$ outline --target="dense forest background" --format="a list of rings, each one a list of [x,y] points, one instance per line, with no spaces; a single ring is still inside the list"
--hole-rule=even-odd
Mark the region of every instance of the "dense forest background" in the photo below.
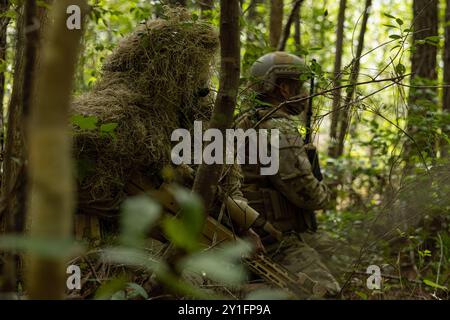
[[[448,299],[450,268],[450,164],[449,160],[450,124],[450,1],[436,0],[391,1],[387,0],[319,0],[240,0],[241,77],[236,114],[249,97],[246,93],[249,67],[263,54],[277,50],[283,50],[303,57],[317,81],[314,102],[314,143],[318,146],[322,170],[326,180],[335,191],[335,209],[319,212],[320,229],[326,231],[334,238],[342,256],[339,263],[344,299]],[[27,130],[23,124],[31,118],[35,125],[46,123],[30,111],[30,80],[35,74],[34,65],[41,60],[40,45],[43,38],[39,32],[47,23],[50,1],[0,0],[0,129],[2,206],[0,215],[1,233],[22,233],[25,228],[26,215],[27,181],[25,164],[34,140],[25,138]],[[205,20],[220,28],[220,1],[92,0],[82,40],[80,59],[72,68],[75,75],[73,95],[79,95],[90,90],[101,75],[100,66],[121,38],[133,31],[143,21],[164,16],[164,5],[183,5],[191,11],[193,21]],[[15,285],[16,272],[21,263],[13,253],[4,253],[2,292],[14,292]],[[366,288],[366,267],[377,264],[382,269],[383,285],[379,291]],[[30,248],[26,241],[13,245],[6,241],[4,247],[17,249]],[[215,92],[218,88],[220,56],[212,80]],[[74,58],[69,55],[64,57],[70,63]]]

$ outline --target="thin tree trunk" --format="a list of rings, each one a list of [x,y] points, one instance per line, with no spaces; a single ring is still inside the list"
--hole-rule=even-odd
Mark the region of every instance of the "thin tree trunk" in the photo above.
[[[32,83],[38,58],[37,50],[39,45],[39,36],[44,24],[46,12],[45,7],[37,8],[35,0],[30,0],[25,2],[23,7],[19,8],[17,34],[16,57],[13,88],[9,109],[7,142],[5,152],[4,175],[5,185],[1,187],[4,200],[4,212],[5,216],[2,222],[2,230],[7,233],[23,233],[25,228],[27,177],[25,167],[27,157],[25,125],[29,112],[33,92]],[[21,256],[9,254],[5,259],[9,273],[8,277],[9,287],[16,286],[16,276],[20,281],[21,271]]]
[[[339,157],[343,154],[345,138],[350,120],[351,115],[350,112],[351,108],[350,104],[353,98],[356,89],[356,85],[359,73],[360,67],[360,57],[361,57],[364,45],[365,32],[366,32],[370,9],[373,0],[366,0],[364,12],[360,31],[358,39],[358,44],[355,57],[352,65],[350,77],[349,82],[352,86],[348,88],[346,96],[344,102],[344,109],[342,110],[341,123],[339,128],[338,143],[337,156]]]
[[[297,12],[295,12],[294,17],[294,30],[295,28],[294,35],[294,41],[296,46],[296,50],[298,54],[301,50],[301,27],[300,23],[301,19],[301,7],[300,5],[297,9]]]
[[[240,69],[240,30],[239,25],[240,9],[238,0],[221,0],[220,27],[221,63],[219,86],[219,91],[215,102],[215,106],[213,112],[208,128],[216,128],[220,130],[225,137],[225,129],[232,127],[233,115],[236,102],[239,85]],[[220,177],[222,166],[218,164],[210,165],[202,164],[199,168],[194,181],[193,190],[202,197],[207,214],[212,204]]]
[[[281,36],[283,24],[283,0],[271,0],[270,15],[269,39],[269,43],[272,48],[277,48]]]
[[[24,52],[25,46],[23,33],[25,28],[25,18],[23,14],[23,7],[18,7],[17,12],[15,49],[14,75],[13,86],[8,108],[5,145],[1,191],[3,201],[0,216],[0,234],[10,233],[15,231],[15,223],[18,210],[21,205],[18,189],[20,189],[24,175],[22,175],[24,162],[23,141],[22,114],[24,72]],[[6,253],[3,258],[5,262],[3,275],[4,281],[0,285],[0,291],[9,294],[16,291],[16,255],[12,253]]]
[[[446,86],[450,85],[450,23],[450,0],[446,0],[445,19],[445,41],[443,57],[444,69],[443,79]],[[443,92],[442,103],[443,107],[443,111],[450,115],[450,87],[444,87]],[[443,157],[448,157],[450,154],[449,145],[444,141],[442,141],[441,152]],[[443,126],[443,133],[450,137],[450,130],[447,126]]]
[[[436,70],[437,62],[437,46],[430,44],[417,44],[417,41],[422,40],[428,37],[438,35],[438,0],[413,0],[413,6],[414,26],[413,41],[415,48],[411,56],[411,84],[416,86],[425,85],[433,85],[437,79],[437,74]],[[419,88],[410,88],[408,100],[408,126],[407,131],[416,143],[409,141],[405,144],[404,158],[408,160],[411,156],[420,152],[424,155],[434,157],[435,149],[435,139],[431,136],[429,127],[430,115],[429,111],[436,111],[437,107],[437,93],[436,89],[428,88]]]
[[[7,42],[7,29],[11,18],[5,17],[0,17],[0,66],[4,63],[6,64]],[[3,103],[5,95],[5,73],[0,71],[0,153],[4,152],[3,151],[4,145],[4,123],[3,114],[4,110]],[[7,12],[9,8],[9,0],[0,0],[0,12]],[[1,185],[1,178],[0,183]]]
[[[292,10],[285,27],[284,31],[277,48],[278,51],[284,51],[286,46],[287,41],[290,35],[290,30],[293,22],[294,22],[296,15],[298,18],[298,15],[299,9],[304,0],[297,0],[294,4]]]
[[[57,242],[65,242],[72,238],[72,225],[74,205],[74,186],[71,153],[71,139],[68,126],[69,106],[82,32],[81,30],[69,30],[66,26],[67,15],[66,10],[69,5],[78,5],[82,10],[82,17],[86,16],[87,4],[85,0],[57,0],[53,6],[52,11],[53,24],[48,31],[45,44],[42,48],[41,69],[47,71],[36,73],[36,95],[35,102],[32,106],[28,130],[29,134],[29,167],[30,191],[28,199],[30,236]],[[27,269],[28,291],[30,299],[58,299],[63,297],[66,275],[66,262],[64,258],[54,259],[47,258],[31,253]]]
[[[337,87],[341,85],[341,81],[342,73],[341,75],[343,49],[344,29],[345,20],[346,0],[340,0],[338,18],[336,36],[336,47],[335,52],[334,71],[334,75],[333,86]],[[331,117],[330,132],[330,141],[328,153],[329,157],[337,157],[337,128],[339,116],[341,112],[339,109],[341,97],[341,90],[334,90],[333,100]]]
[[[22,85],[22,97],[21,128],[24,137],[26,135],[25,124],[28,119],[33,90],[32,86],[35,72],[37,55],[37,50],[39,43],[39,31],[41,27],[37,12],[36,0],[29,0],[25,2],[24,13],[25,26],[24,31],[25,42],[23,80]],[[24,231],[25,223],[25,204],[27,185],[27,178],[25,170],[20,170],[17,179],[21,181],[16,191],[18,200],[17,212],[14,216],[11,228],[7,231],[12,232],[20,233]],[[24,163],[26,162],[27,156],[26,144],[24,139],[22,149]]]
[[[246,20],[249,26],[255,26],[256,22],[257,14],[257,9],[258,3],[261,1],[255,0],[251,0],[248,7]],[[252,28],[247,28],[247,38],[246,42],[249,43],[250,41],[250,43],[255,40],[254,33],[251,29]]]
[[[256,16],[256,8],[258,4],[261,1],[255,0],[251,0],[249,4],[248,11],[248,16],[247,16],[249,20],[254,20]]]

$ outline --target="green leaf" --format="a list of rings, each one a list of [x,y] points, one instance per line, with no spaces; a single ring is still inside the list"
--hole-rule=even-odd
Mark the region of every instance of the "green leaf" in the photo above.
[[[400,26],[404,24],[402,23],[404,23],[402,19],[398,18],[396,18],[396,21]]]
[[[203,225],[203,207],[202,202],[198,195],[194,194],[189,190],[184,188],[178,187],[173,187],[172,192],[181,210],[181,221],[192,234],[196,237],[200,235],[202,231]]]
[[[424,279],[423,282],[427,285],[434,288],[443,290],[447,291],[448,289],[447,287],[440,285],[430,280],[426,279]]]
[[[242,241],[236,241],[238,242],[228,243],[221,247],[194,254],[184,259],[181,263],[183,270],[188,270],[192,272],[199,273],[214,281],[228,285],[238,285],[245,281],[247,277],[246,271],[241,260],[243,256],[248,256],[252,250],[252,246],[248,242]]]
[[[136,250],[128,248],[111,248],[103,251],[102,258],[107,261],[128,266],[143,268],[150,272],[154,272],[160,281],[172,289],[186,296],[202,299],[219,299],[216,294],[207,293],[185,281],[181,280],[170,273],[168,266],[164,262],[142,250]]]
[[[305,73],[307,72],[300,74],[299,80],[303,82],[311,78],[311,74],[309,73]]]
[[[115,301],[118,298],[117,293],[123,290],[127,284],[128,280],[125,276],[122,275],[109,281],[102,283],[100,287],[96,290],[95,297],[94,299],[99,300],[104,300],[109,299],[115,296]],[[124,297],[120,300],[124,300],[125,297]]]
[[[163,228],[166,235],[172,244],[179,248],[184,249],[189,252],[193,252],[198,250],[200,248],[199,243],[199,237],[190,232],[186,225],[178,219],[174,218],[168,218],[163,221]]]
[[[11,19],[15,19],[17,15],[16,11],[14,10],[9,10],[5,12],[0,14],[0,17],[10,18]]]
[[[387,24],[382,24],[385,26],[389,28],[393,28],[397,29],[398,27],[393,25]]]
[[[363,300],[368,300],[368,295],[366,293],[359,291],[354,292]]]
[[[393,19],[397,19],[397,18],[387,13],[382,13],[387,17]]]
[[[425,40],[430,40],[428,41],[438,42],[440,40],[440,36],[429,36],[424,39]]]
[[[143,287],[135,283],[128,283],[127,286],[126,291],[127,289],[127,297],[130,298],[143,297],[141,298],[147,299],[149,298],[148,294]]]
[[[75,243],[73,239],[63,240],[59,238],[55,239],[51,238],[10,235],[0,236],[0,249],[12,251],[28,252],[47,258],[55,258],[72,257],[76,255],[81,254],[84,250],[82,246]]]
[[[437,46],[439,43],[441,38],[439,37],[441,36],[429,36],[425,38],[424,37],[425,42],[431,45]]]
[[[0,73],[3,73],[7,71],[7,64],[5,60],[0,59]]]
[[[143,244],[145,240],[145,235],[158,220],[161,215],[162,209],[160,205],[145,195],[141,195],[125,200],[122,206],[121,215],[121,243],[126,246],[139,246]]]
[[[323,74],[322,67],[320,64],[318,64],[314,59],[311,63],[311,69],[314,74],[318,76],[321,76]]]
[[[100,131],[103,133],[113,133],[114,131],[118,126],[118,124],[116,123],[105,123],[107,124],[102,124],[100,127]]]
[[[399,35],[393,34],[388,36],[390,37],[388,38],[395,39],[399,39],[403,38]]]
[[[82,130],[88,130],[86,131],[95,130],[97,127],[97,121],[98,121],[97,117],[93,116],[74,115],[73,117],[72,115],[71,122],[75,125],[76,125]]]
[[[402,64],[400,63],[399,62],[395,68],[396,72],[400,75],[403,75],[406,71],[406,67]]]
[[[121,290],[119,291],[118,291],[111,296],[111,300],[126,300],[126,296],[125,291]]]

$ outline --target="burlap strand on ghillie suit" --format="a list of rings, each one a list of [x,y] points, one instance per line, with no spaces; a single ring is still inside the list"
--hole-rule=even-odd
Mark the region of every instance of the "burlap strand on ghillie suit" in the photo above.
[[[72,107],[72,115],[96,116],[98,128],[104,124],[117,124],[117,128],[111,133],[106,134],[100,130],[82,130],[74,124],[74,147],[78,165],[79,195],[79,209],[91,213],[109,213],[108,209],[116,209],[125,196],[124,188],[130,178],[137,175],[152,177],[158,174],[164,166],[170,164],[171,134],[174,129],[181,128],[192,130],[194,120],[209,120],[212,108],[211,98],[199,98],[198,91],[207,86],[214,57],[218,47],[218,35],[211,26],[199,21],[191,21],[187,11],[177,9],[167,13],[167,19],[154,20],[142,25],[134,32],[123,40],[107,59],[102,69],[102,76],[91,91],[75,100]]]

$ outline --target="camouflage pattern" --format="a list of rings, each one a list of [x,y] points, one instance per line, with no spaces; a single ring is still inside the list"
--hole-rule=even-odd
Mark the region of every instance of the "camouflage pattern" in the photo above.
[[[291,233],[286,234],[281,242],[266,246],[267,253],[274,261],[279,263],[291,272],[298,273],[302,272],[306,274],[311,278],[319,283],[326,288],[329,295],[335,295],[339,293],[340,289],[339,283],[335,279],[324,262],[323,261],[323,256],[316,250],[303,240],[302,233],[291,232]]]
[[[296,122],[289,119],[289,116],[277,115],[262,123],[259,128],[274,129],[280,129],[279,153],[280,163],[278,175],[270,176],[271,181],[277,190],[281,192],[285,197],[297,207],[312,210],[324,209],[329,202],[331,196],[331,192],[325,184],[317,180],[313,174],[311,164],[308,158],[303,140],[298,131]]]
[[[244,181],[242,188],[244,197],[249,198],[249,204],[257,210],[269,221],[284,233],[283,239],[279,241],[274,241],[263,232],[257,229],[266,247],[267,253],[276,262],[280,263],[289,270],[296,273],[303,272],[327,288],[329,295],[336,295],[340,290],[340,286],[325,263],[333,252],[332,241],[320,241],[327,236],[312,232],[311,221],[312,210],[326,209],[331,197],[331,192],[325,184],[314,177],[306,151],[306,147],[300,134],[298,121],[281,109],[262,121],[259,128],[280,130],[280,139],[279,154],[280,164],[278,173],[273,176],[258,176],[259,165],[243,165]],[[270,109],[259,109],[249,114],[241,120],[239,126],[247,129],[252,127],[264,117]],[[276,213],[276,206],[272,203],[272,208],[267,206],[267,190],[271,190],[269,202],[276,202],[283,212]]]

